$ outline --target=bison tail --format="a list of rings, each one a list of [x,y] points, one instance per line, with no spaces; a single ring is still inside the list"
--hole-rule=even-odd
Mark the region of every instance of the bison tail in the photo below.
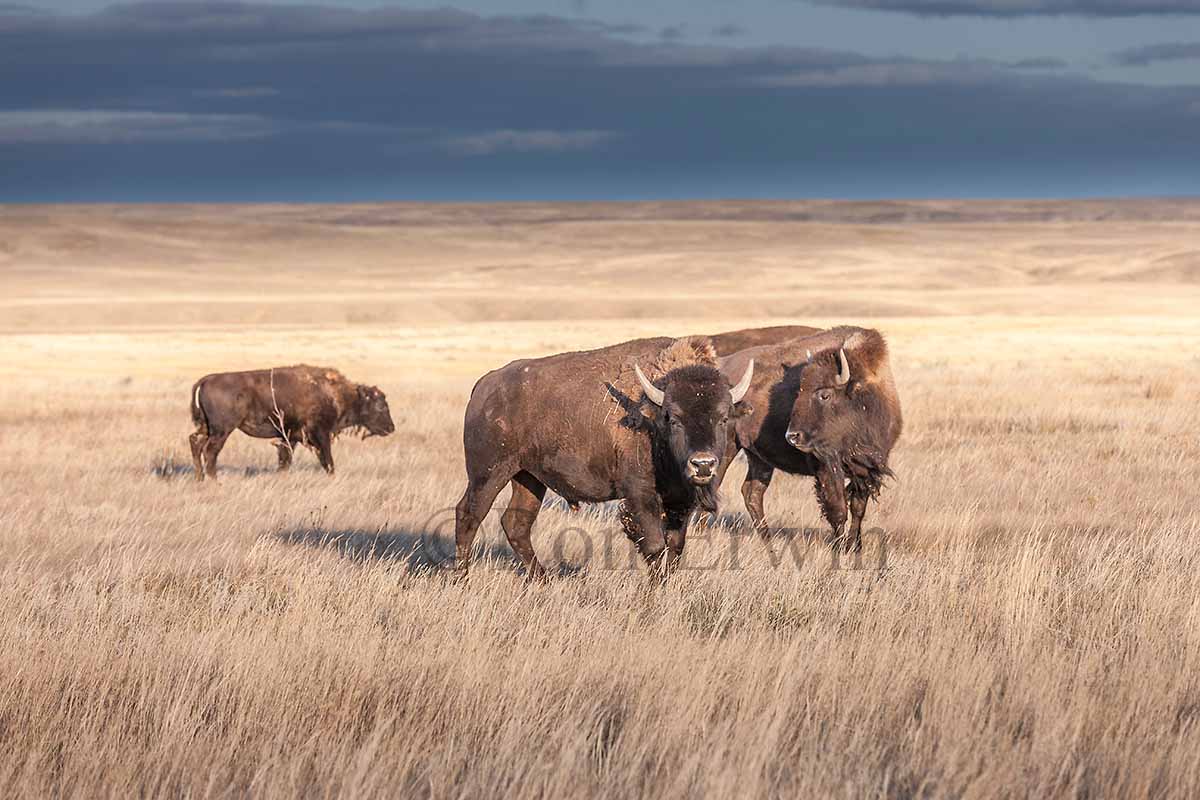
[[[208,419],[201,398],[201,391],[204,383],[203,379],[194,385],[192,394],[191,411],[192,419],[197,428],[203,427],[204,433],[207,435],[209,431]]]

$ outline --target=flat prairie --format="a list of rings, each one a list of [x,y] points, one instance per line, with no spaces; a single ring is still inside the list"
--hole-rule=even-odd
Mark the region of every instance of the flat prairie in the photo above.
[[[0,796],[23,796],[812,797],[1198,797],[1200,789],[1200,202],[1166,201],[837,203],[833,202],[466,205],[0,207]],[[859,563],[830,556],[809,480],[778,474],[766,497],[770,523],[789,532],[764,543],[748,533],[740,497],[741,458],[725,479],[722,514],[691,534],[682,571],[653,591],[608,505],[572,510],[549,494],[532,539],[552,579],[528,586],[497,522],[507,490],[483,527],[470,580],[452,579],[453,506],[463,490],[462,411],[475,378],[507,361],[654,334],[689,334],[785,323],[876,326],[888,336],[906,424]],[[222,455],[219,482],[194,482],[188,446],[190,385],[202,373],[297,363],[325,364],[387,391],[398,432],[390,437],[336,442],[337,476],[325,476],[310,453],[279,475],[270,443],[234,434]]]

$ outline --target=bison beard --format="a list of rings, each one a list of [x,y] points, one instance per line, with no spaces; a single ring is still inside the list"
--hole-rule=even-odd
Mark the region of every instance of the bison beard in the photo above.
[[[842,465],[847,472],[850,480],[859,490],[863,491],[872,499],[877,499],[884,481],[895,477],[895,473],[884,463],[886,457],[878,450],[862,448],[857,448],[843,455]]]
[[[865,442],[858,442],[845,451],[827,447],[819,442],[813,442],[807,451],[829,471],[844,475],[855,490],[872,499],[877,499],[885,480],[896,477],[886,462],[887,457],[879,447]]]
[[[681,485],[687,493],[687,506],[715,515],[718,510],[718,498],[719,482],[714,482],[702,485],[697,485],[687,481],[680,480]],[[656,436],[654,440],[653,449],[656,475],[678,473],[678,465],[676,464],[664,437]]]

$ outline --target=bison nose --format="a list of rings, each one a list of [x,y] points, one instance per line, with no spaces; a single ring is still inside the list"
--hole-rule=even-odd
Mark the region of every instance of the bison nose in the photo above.
[[[698,474],[707,475],[711,473],[718,463],[718,459],[710,455],[705,454],[696,456],[690,459],[691,465],[695,468]]]
[[[804,446],[807,442],[807,435],[799,431],[788,430],[785,435],[785,438],[790,445],[797,448]]]

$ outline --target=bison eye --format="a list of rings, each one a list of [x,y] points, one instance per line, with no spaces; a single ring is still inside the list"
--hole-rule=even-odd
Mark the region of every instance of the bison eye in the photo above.
[[[833,391],[827,388],[819,390],[816,394],[818,400],[823,403],[828,403],[832,399]]]

